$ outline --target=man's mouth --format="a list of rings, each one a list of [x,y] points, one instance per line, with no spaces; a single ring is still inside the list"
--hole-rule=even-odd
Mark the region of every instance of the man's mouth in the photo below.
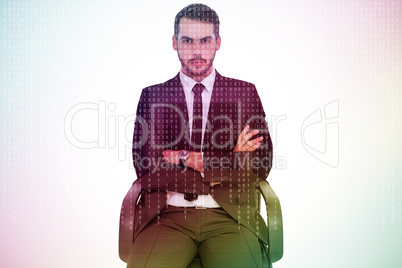
[[[204,60],[190,60],[190,65],[196,66],[200,66],[204,64],[205,64],[206,61]]]

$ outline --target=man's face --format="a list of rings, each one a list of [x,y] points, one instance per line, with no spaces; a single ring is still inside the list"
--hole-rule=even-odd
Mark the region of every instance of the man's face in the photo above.
[[[179,25],[179,32],[177,40],[173,35],[173,48],[178,51],[178,56],[182,66],[182,72],[197,81],[200,81],[211,73],[213,69],[212,67],[216,51],[219,50],[221,41],[220,36],[217,40],[214,33],[214,27],[212,23],[192,20],[185,18],[181,18]]]

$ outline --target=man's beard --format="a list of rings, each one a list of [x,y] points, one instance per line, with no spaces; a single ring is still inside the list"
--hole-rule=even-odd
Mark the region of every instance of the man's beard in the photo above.
[[[193,71],[189,66],[189,62],[195,60],[202,60],[206,62],[206,60],[201,58],[200,56],[195,55],[192,59],[188,60],[188,65],[186,65],[182,59],[181,59],[179,54],[179,59],[181,63],[182,67],[184,67],[184,68],[186,72],[187,73],[194,76],[199,76],[203,75],[209,71],[213,65],[213,62],[215,55],[213,57],[210,62],[204,69],[197,71]]]

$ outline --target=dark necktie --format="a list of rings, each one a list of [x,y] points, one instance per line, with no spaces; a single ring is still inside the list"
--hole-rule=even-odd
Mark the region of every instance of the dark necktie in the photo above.
[[[193,119],[192,126],[191,143],[193,148],[192,151],[201,152],[202,129],[202,121],[203,111],[202,98],[201,94],[205,88],[201,83],[197,83],[192,90],[194,92],[193,111]],[[196,194],[186,193],[184,195],[184,199],[190,201],[196,200],[199,196]]]
[[[192,91],[194,92],[193,111],[192,133],[191,138],[191,143],[194,147],[193,151],[201,152],[202,128],[202,124],[203,110],[202,99],[201,94],[205,88],[201,83],[197,83],[193,88]]]

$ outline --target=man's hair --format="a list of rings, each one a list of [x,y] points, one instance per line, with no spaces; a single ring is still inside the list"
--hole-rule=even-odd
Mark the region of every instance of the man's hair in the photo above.
[[[202,4],[191,4],[182,9],[175,17],[174,30],[174,34],[176,39],[178,38],[179,30],[179,23],[182,18],[186,18],[192,20],[213,23],[214,28],[214,32],[216,39],[219,37],[219,26],[220,22],[217,13],[212,9],[206,5]]]

